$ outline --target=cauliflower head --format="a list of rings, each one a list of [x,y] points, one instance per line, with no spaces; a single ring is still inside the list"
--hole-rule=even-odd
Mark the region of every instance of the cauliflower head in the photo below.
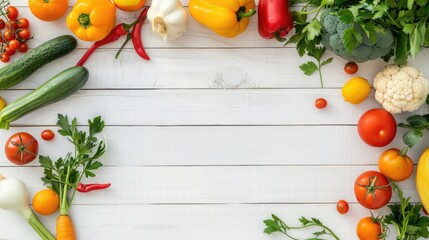
[[[346,24],[341,21],[333,9],[328,9],[322,13],[320,21],[322,25],[322,44],[337,55],[350,61],[360,62],[364,62],[386,56],[390,53],[394,43],[393,35],[390,29],[379,27],[380,31],[376,35],[375,41],[371,42],[360,25]],[[351,27],[355,27],[361,35],[363,40],[361,44],[359,45],[350,53],[346,48],[343,39],[344,35],[344,31]]]
[[[420,71],[409,65],[400,66],[396,65],[388,65],[375,76],[373,83],[374,89],[376,90],[375,94],[375,98],[381,105],[382,103],[384,109],[393,114],[395,114],[407,111],[412,112],[418,109],[421,105],[425,103],[426,98],[429,93],[429,82]]]

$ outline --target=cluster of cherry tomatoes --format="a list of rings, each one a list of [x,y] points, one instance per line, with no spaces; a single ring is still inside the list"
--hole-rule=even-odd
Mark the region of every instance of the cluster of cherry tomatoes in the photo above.
[[[5,63],[10,61],[10,57],[14,55],[16,51],[24,53],[28,51],[28,46],[26,43],[31,37],[31,33],[29,30],[30,23],[28,19],[24,18],[18,18],[19,12],[17,8],[9,5],[6,8],[0,9],[1,15],[5,18],[0,18],[0,30],[1,36],[0,40],[1,46],[1,61]]]

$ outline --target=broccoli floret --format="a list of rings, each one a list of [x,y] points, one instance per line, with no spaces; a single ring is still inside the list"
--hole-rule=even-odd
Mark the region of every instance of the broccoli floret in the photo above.
[[[379,27],[377,27],[378,30],[375,35],[375,41],[372,42],[367,36],[365,32],[359,24],[346,24],[341,21],[336,13],[333,9],[331,9],[324,12],[321,17],[322,31],[322,44],[328,49],[332,51],[339,56],[350,61],[363,62],[379,58],[387,55],[393,47],[394,40],[393,35],[390,29]],[[352,52],[349,52],[345,47],[343,38],[344,36],[344,31],[350,27],[354,27],[359,32],[362,37],[362,43],[358,44]]]

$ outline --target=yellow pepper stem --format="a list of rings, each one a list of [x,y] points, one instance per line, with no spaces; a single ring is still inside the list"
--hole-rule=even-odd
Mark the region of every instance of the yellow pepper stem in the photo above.
[[[242,6],[244,7],[240,7],[238,11],[236,13],[237,17],[237,21],[239,21],[243,18],[248,18],[254,15],[255,13],[256,15],[256,10],[252,9],[251,8],[248,12],[244,12],[246,11],[246,7]]]
[[[83,13],[79,15],[78,20],[79,24],[84,28],[86,29],[90,27],[91,25],[90,18],[89,14]]]

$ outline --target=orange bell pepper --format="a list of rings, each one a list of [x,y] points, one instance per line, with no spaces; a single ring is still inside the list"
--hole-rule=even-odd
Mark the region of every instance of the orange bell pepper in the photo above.
[[[67,24],[70,30],[80,39],[86,41],[97,41],[101,40],[107,36],[113,28],[115,24],[116,8],[112,0],[78,0],[74,6],[72,11],[68,14],[67,19]]]
[[[249,17],[253,16],[256,13],[254,0],[190,0],[189,5],[189,11],[193,18],[201,24],[209,28],[216,33],[222,36],[232,38],[243,32],[247,28],[249,21]]]

